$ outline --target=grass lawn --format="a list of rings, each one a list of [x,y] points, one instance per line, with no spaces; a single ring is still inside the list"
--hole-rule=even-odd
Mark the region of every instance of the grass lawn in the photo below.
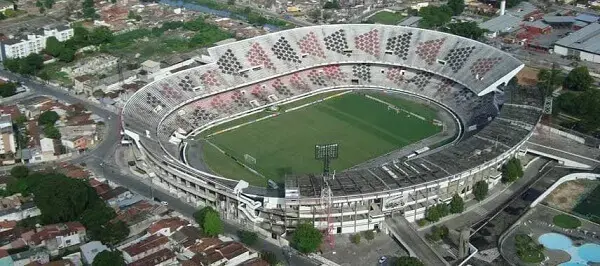
[[[573,211],[579,214],[583,215],[587,217],[591,220],[595,222],[600,222],[600,185],[599,185],[593,190],[580,202],[574,207]]]
[[[569,229],[574,229],[580,226],[581,226],[581,221],[575,217],[565,214],[561,214],[554,216],[553,221],[554,224],[562,228]]]
[[[367,20],[372,23],[377,23],[391,25],[396,25],[406,18],[402,15],[398,13],[395,13],[387,11],[381,11],[372,16]]]
[[[267,177],[277,181],[282,180],[286,174],[319,173],[322,169],[322,162],[314,159],[314,144],[336,143],[340,144],[340,157],[331,162],[331,168],[340,171],[370,159],[397,149],[440,132],[441,128],[417,118],[388,110],[387,106],[358,94],[351,93],[294,111],[210,137],[208,141],[215,144],[237,160],[244,161],[244,155],[248,154],[256,159],[256,164],[250,166]],[[250,179],[251,173],[226,155],[206,149],[204,156],[207,164],[214,172],[232,178]],[[247,180],[256,185],[260,184]]]
[[[524,262],[529,263],[539,263],[544,261],[545,257],[543,253],[543,247],[535,242],[532,238],[525,234],[519,234],[515,236],[515,243],[518,257]]]

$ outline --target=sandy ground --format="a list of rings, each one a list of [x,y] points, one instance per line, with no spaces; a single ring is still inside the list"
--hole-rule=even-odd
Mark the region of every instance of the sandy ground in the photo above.
[[[547,197],[545,201],[549,206],[562,210],[569,212],[574,208],[579,201],[582,196],[587,194],[597,186],[600,182],[596,181],[582,180],[577,180],[568,182],[562,184],[558,187]]]

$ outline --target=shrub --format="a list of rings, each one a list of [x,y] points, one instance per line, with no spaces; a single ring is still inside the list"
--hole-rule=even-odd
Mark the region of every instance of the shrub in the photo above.
[[[374,239],[375,238],[375,234],[373,230],[368,230],[364,232],[364,235],[365,239],[370,241]]]
[[[360,244],[361,238],[360,234],[355,234],[351,235],[350,239],[352,243],[356,244]]]
[[[240,230],[236,232],[238,233],[237,234],[240,239],[241,242],[247,245],[253,246],[257,241],[258,239],[258,235],[254,232],[249,231],[245,230]]]

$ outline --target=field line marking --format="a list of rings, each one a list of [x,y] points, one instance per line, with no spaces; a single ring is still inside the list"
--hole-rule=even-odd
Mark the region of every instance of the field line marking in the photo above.
[[[203,140],[210,145],[215,148],[220,152],[224,154],[225,156],[230,157],[231,160],[234,160],[234,162],[239,164],[243,167],[260,177],[267,179],[263,174],[252,168],[248,166],[238,159],[233,157],[234,156],[226,152],[217,145],[213,143],[207,139]]]
[[[322,106],[342,115],[368,126],[396,140],[398,140],[406,143],[402,146],[404,146],[408,143],[411,143],[411,141],[401,137],[397,136],[394,134],[369,122],[340,110],[334,107],[325,104]]]

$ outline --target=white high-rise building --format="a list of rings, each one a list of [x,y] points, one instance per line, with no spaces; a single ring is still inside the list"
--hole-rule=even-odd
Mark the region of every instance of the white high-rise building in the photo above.
[[[16,36],[4,41],[0,41],[0,61],[8,59],[19,58],[24,57],[32,53],[40,53],[46,46],[46,40],[50,37],[55,37],[62,42],[67,40],[73,37],[74,33],[73,29],[68,26],[59,26],[54,28],[45,28],[38,31],[21,36]]]
[[[15,153],[16,151],[16,144],[15,137],[12,125],[11,115],[7,114],[0,115],[0,154]]]

